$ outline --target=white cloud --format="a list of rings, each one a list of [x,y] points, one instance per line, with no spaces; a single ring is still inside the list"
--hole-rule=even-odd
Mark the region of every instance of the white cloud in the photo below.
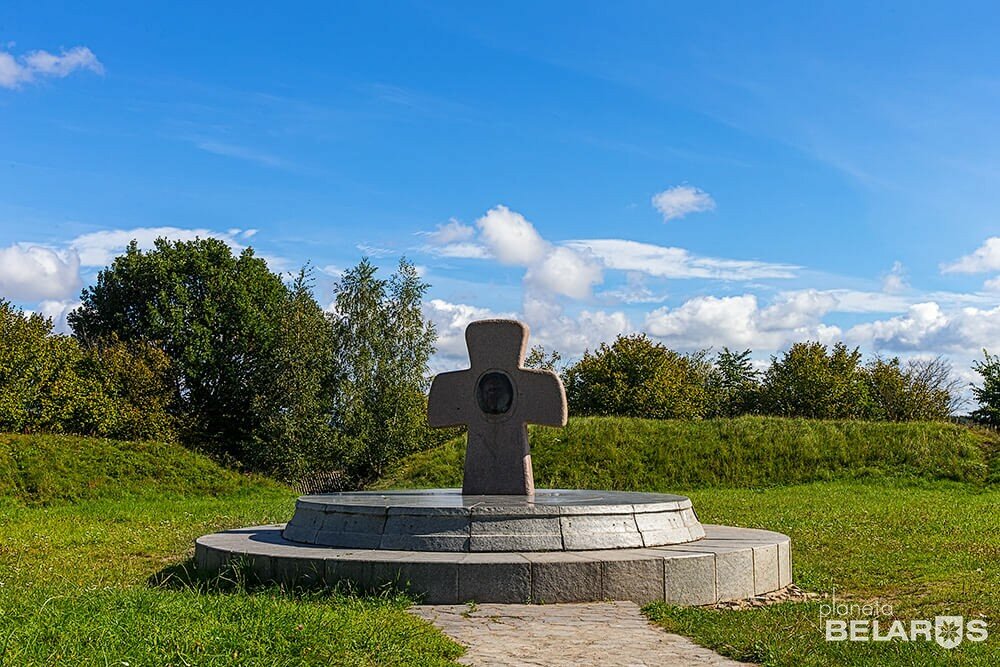
[[[603,279],[601,263],[587,253],[582,253],[567,247],[554,247],[539,262],[530,267],[525,276],[526,282],[554,293],[577,299],[585,299],[590,296],[593,285],[601,283]]]
[[[982,245],[969,255],[964,256],[953,262],[942,266],[942,273],[979,273],[1000,271],[1000,237],[990,237]]]
[[[883,291],[889,293],[894,293],[902,291],[908,287],[905,276],[905,271],[901,262],[895,261],[889,272],[883,277],[882,284]]]
[[[487,248],[477,243],[461,242],[457,242],[438,247],[430,246],[423,249],[432,254],[442,257],[461,259],[490,259],[492,256]]]
[[[389,248],[374,246],[366,244],[357,244],[356,248],[368,257],[375,258],[384,258],[396,254],[396,251]]]
[[[984,289],[991,292],[1000,292],[1000,277],[999,277],[985,281],[984,285]]]
[[[624,304],[663,303],[669,296],[663,292],[655,293],[646,285],[646,275],[640,272],[625,272],[626,284],[619,289],[602,292],[596,296],[604,300]]]
[[[607,268],[618,270],[641,272],[653,276],[667,278],[701,278],[731,280],[753,280],[769,278],[793,278],[801,267],[795,265],[754,261],[695,256],[682,248],[662,246],[621,239],[585,239],[566,242],[566,246],[579,250],[587,249],[600,259]]]
[[[715,210],[716,203],[709,194],[692,186],[683,185],[669,188],[652,196],[652,204],[662,215],[665,222],[673,219],[677,219],[693,213]]]
[[[103,65],[88,47],[77,46],[56,55],[43,50],[34,51],[16,58],[8,52],[0,51],[0,87],[15,89],[23,83],[29,83],[40,77],[53,77],[64,78],[79,70],[87,70],[101,75],[105,72]]]
[[[522,266],[526,267],[540,261],[549,249],[549,245],[543,239],[532,224],[521,215],[502,205],[498,205],[490,210],[476,222],[481,239],[492,255],[502,263]]]
[[[583,310],[574,317],[567,315],[558,303],[542,294],[529,292],[525,294],[523,306],[523,318],[531,325],[531,336],[530,345],[542,345],[551,350],[559,351],[566,360],[579,357],[588,349],[594,349],[603,342],[609,342],[619,335],[632,332],[633,328],[627,316],[622,311],[611,312]]]
[[[878,350],[957,354],[970,358],[978,355],[982,348],[995,349],[1000,338],[1000,306],[990,309],[967,307],[949,311],[943,310],[937,302],[926,302],[913,305],[906,314],[888,319],[855,325],[845,335],[852,343]]]
[[[761,309],[755,295],[751,294],[729,297],[696,297],[673,309],[664,307],[647,314],[645,325],[648,332],[669,346],[684,350],[692,350],[712,347],[749,348],[759,350],[776,350],[792,342],[806,339],[833,342],[840,334],[839,328],[822,323],[820,319],[832,302],[819,293],[811,294],[798,294]]]
[[[434,324],[437,334],[434,366],[441,366],[437,370],[453,370],[457,364],[468,363],[468,355],[464,335],[465,329],[471,321],[501,317],[514,317],[514,314],[499,314],[487,309],[465,304],[452,303],[439,299],[433,299],[423,304],[424,316]]]
[[[418,250],[441,257],[472,259],[486,259],[491,257],[490,251],[483,245],[475,241],[476,231],[475,227],[463,224],[459,220],[452,218],[448,223],[440,224],[433,232],[418,232],[419,235],[426,237],[427,243]]]
[[[198,149],[217,155],[234,158],[256,163],[267,167],[288,168],[292,166],[289,162],[282,158],[259,150],[243,146],[211,140],[202,140],[194,142]]]
[[[73,300],[45,300],[40,303],[35,311],[52,320],[53,324],[53,328],[56,333],[69,333],[71,330],[67,319],[69,314],[80,306],[81,302]]]
[[[75,251],[61,251],[38,245],[16,244],[6,248],[0,248],[0,296],[14,301],[34,301],[44,299],[60,299],[65,298],[80,288],[79,268],[81,260]]]
[[[475,228],[470,225],[466,225],[456,219],[452,218],[446,223],[438,225],[435,231],[423,233],[431,244],[439,246],[460,242],[467,242],[472,240],[475,236]]]
[[[143,227],[124,230],[106,230],[84,234],[70,241],[69,245],[79,253],[81,265],[88,267],[104,267],[109,265],[115,257],[123,253],[128,244],[134,239],[141,249],[147,250],[152,248],[156,239],[162,237],[172,241],[189,241],[198,238],[216,238],[226,243],[235,251],[241,251],[245,246],[235,239],[242,234],[238,229],[221,232],[205,229],[186,229],[164,226],[166,227]],[[273,258],[279,264],[283,263],[280,258]],[[273,260],[268,260],[269,265]]]

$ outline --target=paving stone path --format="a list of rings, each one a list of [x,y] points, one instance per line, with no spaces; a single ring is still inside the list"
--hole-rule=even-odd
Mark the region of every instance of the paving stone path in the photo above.
[[[649,623],[636,604],[629,602],[538,605],[486,604],[473,607],[466,605],[425,605],[411,607],[412,612],[432,622],[448,635],[469,649],[458,662],[479,667],[512,666],[579,667],[592,666],[610,667],[737,666],[746,664],[728,659],[681,636],[667,633]]]

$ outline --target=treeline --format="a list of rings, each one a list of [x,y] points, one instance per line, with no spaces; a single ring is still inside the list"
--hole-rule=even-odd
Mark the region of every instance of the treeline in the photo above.
[[[235,256],[225,243],[211,239],[172,243],[161,239],[146,253],[134,243],[83,292],[82,305],[68,317],[73,335],[55,335],[49,319],[27,314],[0,300],[0,431],[67,433],[123,439],[176,439],[234,465],[291,479],[337,476],[346,485],[357,485],[379,476],[390,463],[431,441],[425,419],[428,357],[433,353],[434,329],[423,319],[420,306],[427,286],[405,260],[389,278],[381,278],[367,260],[343,274],[335,286],[332,312],[325,312],[313,297],[311,271],[305,270],[289,285],[249,249]]]
[[[876,358],[864,364],[859,348],[850,349],[841,342],[829,347],[817,342],[799,342],[761,369],[751,361],[751,350],[735,352],[725,348],[713,356],[708,350],[683,355],[641,334],[618,337],[612,344],[604,344],[561,370],[571,414],[680,419],[729,417],[752,414],[828,419],[857,419],[899,421],[947,419],[958,407],[962,382],[953,376],[950,364],[941,358],[902,362],[897,358]],[[974,365],[985,381],[972,389],[981,406],[971,416],[984,423],[1000,424],[1000,358],[984,353],[986,359]],[[555,370],[561,356],[535,347],[529,357],[530,364]]]
[[[428,286],[406,260],[386,279],[366,259],[343,274],[334,286],[334,301],[326,310],[316,302],[309,268],[288,283],[248,248],[237,255],[223,242],[212,239],[171,242],[161,239],[147,252],[133,243],[82,292],[82,305],[68,316],[73,335],[54,334],[51,320],[21,311],[0,298],[0,431],[63,433],[131,440],[177,440],[233,465],[297,481],[319,479],[352,487],[375,479],[401,457],[447,438],[453,432],[430,431],[426,424],[426,390],[436,331],[422,316],[421,305]],[[959,385],[946,361],[862,360],[860,350],[809,342],[795,344],[763,369],[751,362],[751,351],[680,354],[642,335],[621,336],[561,370],[572,414],[694,419],[757,414],[819,418],[905,421],[945,419],[954,411]],[[1000,358],[988,354],[974,366],[985,381],[972,390],[981,405],[971,416],[984,423],[1000,424]],[[557,368],[560,356],[535,347],[526,362],[535,367]]]

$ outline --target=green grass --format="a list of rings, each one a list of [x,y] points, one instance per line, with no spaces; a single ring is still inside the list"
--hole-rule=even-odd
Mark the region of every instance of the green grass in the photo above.
[[[794,579],[804,589],[829,594],[836,588],[836,597],[857,601],[878,600],[891,605],[894,619],[932,619],[938,615],[963,615],[966,619],[986,617],[993,636],[983,644],[965,643],[949,652],[930,642],[900,643],[825,642],[820,615],[820,602],[790,603],[742,611],[682,608],[658,603],[646,609],[650,616],[668,630],[693,637],[696,641],[735,658],[773,665],[1000,665],[1000,569],[1000,489],[964,483],[885,480],[822,482],[761,490],[731,489],[699,490],[690,494],[701,521],[767,528],[786,533],[792,538]]]
[[[982,483],[992,478],[999,481],[996,452],[1000,435],[946,423],[897,423],[744,417],[736,419],[695,421],[612,418],[573,418],[564,429],[532,428],[532,455],[536,485],[543,488],[596,488],[620,490],[669,491],[723,486],[756,488],[818,481],[891,477],[951,480]],[[379,488],[460,486],[464,454],[464,435],[441,446],[412,456],[381,482]]]
[[[571,420],[566,430],[536,429],[532,435],[533,462],[539,487],[663,491],[689,494],[702,522],[774,529],[792,537],[794,579],[804,589],[858,601],[880,600],[891,605],[895,617],[908,620],[955,614],[987,618],[994,636],[981,645],[968,643],[948,652],[932,643],[879,643],[825,642],[820,616],[820,602],[788,603],[742,611],[652,605],[645,610],[657,623],[732,657],[772,665],[999,665],[1000,661],[1000,517],[996,434],[939,423],[897,424],[752,418],[695,422],[593,418]],[[464,437],[407,459],[381,486],[453,486],[460,483]]]
[[[447,665],[462,650],[431,626],[405,612],[409,600],[396,595],[362,598],[336,593],[297,594],[273,588],[217,587],[175,576],[164,585],[150,583],[159,573],[178,572],[189,562],[195,537],[215,530],[287,520],[293,511],[295,492],[274,483],[233,473],[177,446],[44,436],[0,436],[0,527],[0,666],[41,665]]]
[[[670,491],[690,494],[702,521],[774,529],[792,536],[795,579],[804,588],[855,600],[881,599],[900,619],[929,618],[943,614],[988,617],[993,635],[985,644],[965,644],[950,653],[925,642],[902,644],[827,643],[823,639],[817,602],[783,604],[740,612],[655,605],[645,610],[655,622],[733,657],[778,665],[844,665],[1000,664],[1000,571],[1000,498],[996,436],[946,424],[877,424],[748,418],[702,422],[663,422],[597,418],[572,420],[566,430],[536,429],[532,436],[538,486]],[[0,665],[409,665],[448,665],[462,650],[429,625],[404,612],[409,600],[393,594],[371,597],[215,586],[177,576],[163,584],[149,583],[189,563],[194,537],[219,529],[288,520],[293,508],[295,492],[273,482],[232,472],[178,446],[65,437],[0,436]],[[381,485],[452,486],[460,483],[464,437],[410,458]]]

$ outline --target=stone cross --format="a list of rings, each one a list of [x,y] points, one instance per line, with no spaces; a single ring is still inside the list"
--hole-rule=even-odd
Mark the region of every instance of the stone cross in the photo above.
[[[468,429],[463,485],[464,495],[533,495],[534,483],[526,423],[564,427],[567,419],[567,404],[562,384],[555,372],[522,368],[529,331],[527,325],[516,320],[479,320],[468,325],[465,334],[471,365],[471,369],[438,374],[433,380],[428,403],[428,423],[433,427],[466,425]]]

